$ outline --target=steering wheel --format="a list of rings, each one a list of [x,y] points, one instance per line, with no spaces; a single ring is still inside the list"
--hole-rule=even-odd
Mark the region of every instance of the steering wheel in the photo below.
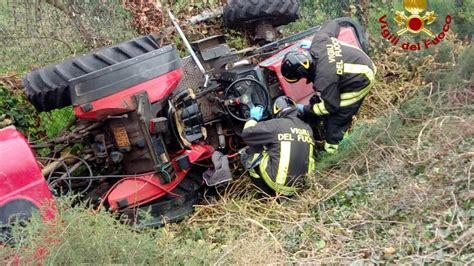
[[[266,109],[271,104],[268,91],[262,83],[255,79],[246,77],[246,78],[237,79],[226,88],[224,95],[224,106],[227,113],[233,118],[239,121],[245,122],[250,120],[250,109],[258,105],[262,105]]]

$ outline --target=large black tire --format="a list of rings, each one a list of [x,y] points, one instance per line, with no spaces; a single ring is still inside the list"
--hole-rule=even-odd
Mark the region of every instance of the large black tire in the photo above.
[[[224,20],[226,27],[233,28],[240,28],[248,26],[252,27],[256,22],[264,20],[268,21],[275,27],[287,24],[294,21],[299,18],[299,5],[298,0],[228,0],[228,4],[224,8]]]
[[[87,54],[69,59],[56,64],[49,65],[45,67],[33,70],[23,78],[23,83],[26,94],[29,100],[35,107],[38,111],[42,112],[65,107],[71,105],[69,81],[73,79],[138,56],[150,52],[159,48],[155,35],[144,36],[110,47],[103,48]]]

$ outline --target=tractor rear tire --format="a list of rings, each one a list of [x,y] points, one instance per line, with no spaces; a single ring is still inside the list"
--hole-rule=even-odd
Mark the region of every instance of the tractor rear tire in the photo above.
[[[84,55],[65,60],[59,63],[46,66],[29,72],[23,79],[23,83],[26,95],[29,100],[39,112],[43,112],[65,107],[71,105],[70,81],[74,79],[113,65],[123,61],[131,59],[159,48],[156,37],[152,35],[148,35],[124,42],[114,46],[100,49]]]
[[[236,29],[244,27],[254,27],[260,21],[267,21],[275,27],[288,24],[288,23],[293,22],[299,18],[299,5],[298,0],[228,0],[228,4],[224,8],[224,21],[226,27]]]

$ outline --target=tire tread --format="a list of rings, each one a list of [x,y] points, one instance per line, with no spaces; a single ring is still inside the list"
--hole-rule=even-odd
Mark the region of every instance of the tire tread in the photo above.
[[[35,107],[38,111],[43,112],[65,107],[71,105],[70,89],[69,84],[70,80],[121,62],[158,49],[159,45],[156,40],[156,36],[148,35],[124,42],[115,46],[103,48],[84,55],[68,59],[61,62],[36,69],[28,73],[23,79],[24,89],[28,99]]]
[[[255,20],[268,19],[275,27],[287,24],[294,21],[299,18],[298,12],[299,10],[299,5],[297,0],[234,0],[229,2],[224,8],[224,21],[226,26],[230,28],[242,28],[244,23]]]

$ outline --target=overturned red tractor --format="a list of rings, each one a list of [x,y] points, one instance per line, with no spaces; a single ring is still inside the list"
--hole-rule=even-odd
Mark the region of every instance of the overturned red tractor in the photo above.
[[[282,78],[280,70],[281,60],[286,52],[305,47],[319,28],[315,27],[289,37],[255,48],[236,51],[229,48],[222,36],[215,36],[189,44],[181,34],[191,56],[180,58],[174,45],[160,47],[157,36],[145,36],[52,65],[37,69],[27,74],[24,79],[26,94],[38,111],[46,111],[72,105],[77,119],[72,123],[56,138],[46,143],[33,145],[33,148],[49,148],[51,152],[48,158],[36,158],[54,165],[45,174],[44,181],[55,194],[79,193],[83,199],[95,204],[104,204],[107,208],[122,213],[140,226],[155,226],[178,220],[191,211],[193,205],[200,201],[205,183],[201,175],[213,165],[209,160],[216,150],[233,159],[245,145],[240,138],[243,123],[249,119],[249,111],[255,104],[267,107],[263,118],[271,118],[270,107],[273,99],[285,94],[300,102],[307,103],[313,94],[312,84],[307,84],[303,81],[291,85]],[[366,50],[365,34],[355,22],[345,17],[336,20],[342,27],[339,39]],[[11,174],[11,168],[4,179],[11,183],[21,183],[23,176]],[[154,219],[142,220],[138,210],[149,211]],[[0,135],[0,145],[4,145],[5,138],[12,135],[2,131]],[[32,170],[38,167],[35,162],[27,162]],[[75,152],[65,153],[73,147]]]

